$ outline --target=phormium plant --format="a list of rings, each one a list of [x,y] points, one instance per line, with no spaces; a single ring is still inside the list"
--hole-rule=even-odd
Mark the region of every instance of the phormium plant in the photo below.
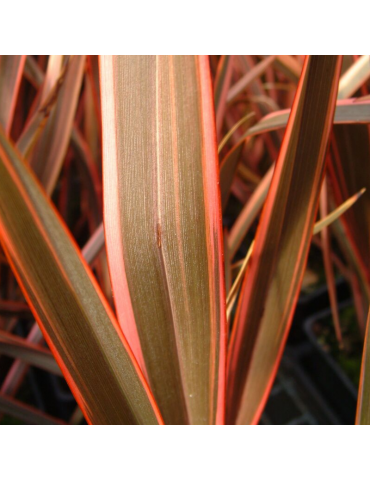
[[[335,271],[340,271],[352,286],[360,331],[364,332],[370,293],[370,190],[355,202],[370,184],[368,77],[370,72],[369,56],[210,56],[51,56],[3,56],[0,60],[0,325],[0,353],[15,359],[1,370],[0,411],[30,423],[64,423],[59,419],[42,412],[16,397],[30,365],[64,376],[79,406],[70,422],[79,422],[82,414],[90,424],[258,424],[273,383],[286,342],[312,245],[321,250],[338,341],[342,341],[334,284]],[[368,346],[364,358],[357,423],[369,423]]]

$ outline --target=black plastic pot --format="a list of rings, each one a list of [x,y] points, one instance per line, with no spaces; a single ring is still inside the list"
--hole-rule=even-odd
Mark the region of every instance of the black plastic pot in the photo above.
[[[293,345],[306,341],[304,325],[307,319],[317,314],[319,314],[330,307],[330,303],[327,285],[324,284],[311,293],[301,295],[298,300],[291,329],[289,335],[288,344]],[[349,285],[343,278],[339,278],[336,282],[336,287],[337,297],[341,303],[351,299],[351,291]]]
[[[314,323],[331,315],[327,286],[323,285],[310,294],[302,295],[298,302],[293,322],[275,385],[271,392],[261,423],[286,424],[353,424],[356,406],[356,389],[335,361],[320,345],[312,330]],[[345,280],[340,279],[336,282],[337,296],[343,308],[351,304],[351,291]]]
[[[299,362],[289,346],[287,347],[279,369],[278,375],[273,388],[271,392],[264,412],[261,419],[262,424],[270,424],[280,425],[284,424],[295,425],[307,425],[305,424],[317,425],[339,424],[340,420],[332,411],[318,389],[304,370],[300,365]]]
[[[326,401],[339,418],[341,424],[354,424],[357,400],[357,389],[338,364],[322,346],[314,333],[314,325],[331,315],[330,308],[323,311],[307,319],[304,325],[304,332],[307,337],[310,347],[305,349],[300,356],[300,363],[324,397]],[[351,301],[340,304],[340,309],[351,305]]]

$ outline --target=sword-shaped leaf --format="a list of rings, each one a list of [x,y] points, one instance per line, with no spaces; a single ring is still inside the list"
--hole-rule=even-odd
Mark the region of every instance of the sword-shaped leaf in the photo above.
[[[89,422],[96,424],[155,424],[161,421],[148,388],[112,313],[95,280],[62,222],[25,163],[0,129],[0,241],[26,298],[59,365],[76,399]]]
[[[289,329],[305,268],[325,165],[325,156],[334,113],[341,62],[339,56],[307,56],[305,62],[279,156],[256,236],[254,249],[243,284],[231,338],[228,371],[228,421],[244,424],[254,423],[258,421],[274,379]]]
[[[135,354],[146,373],[165,422],[176,424],[210,424],[223,422],[226,320],[222,252],[222,234],[218,176],[218,164],[212,90],[207,56],[102,56],[100,65],[102,90],[105,226],[108,257],[116,307],[121,326]]]

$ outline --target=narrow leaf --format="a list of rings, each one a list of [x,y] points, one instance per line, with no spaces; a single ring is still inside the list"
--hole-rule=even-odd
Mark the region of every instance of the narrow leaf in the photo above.
[[[247,253],[246,257],[244,259],[240,269],[237,276],[227,297],[227,318],[230,319],[231,312],[236,300],[238,291],[243,278],[250,259],[253,252],[254,240],[250,246]]]
[[[17,388],[28,369],[28,365],[20,360],[15,360],[12,366],[10,367],[1,387],[1,393],[14,396],[17,390]],[[96,231],[85,245],[81,252],[82,256],[90,266],[104,246],[104,231],[103,224],[101,224]],[[42,343],[43,339],[42,333],[37,323],[34,324],[27,336],[26,340],[30,344],[38,345]],[[12,310],[12,305],[7,305],[11,302],[3,302],[5,308],[10,311],[18,312],[15,306]],[[2,313],[1,306],[1,301],[0,304],[0,313]],[[28,305],[26,304],[28,311],[30,314]],[[20,313],[24,313],[20,309],[18,306]]]
[[[334,124],[366,124],[370,123],[370,99],[364,97],[345,100],[338,100],[334,118]],[[241,141],[248,137],[280,129],[286,127],[290,113],[289,109],[271,113],[263,118],[254,126],[247,130]]]
[[[38,345],[33,345],[22,338],[0,330],[0,353],[11,357],[18,358],[34,366],[41,368],[54,374],[61,375],[61,372],[52,355],[48,349]]]
[[[219,144],[218,149],[219,154],[223,148],[229,140],[239,127],[248,122],[255,116],[255,112],[250,112],[247,114],[238,121],[227,133]]]
[[[82,253],[87,263],[90,265],[102,250],[104,246],[105,242],[104,233],[104,227],[102,222],[99,226],[86,244]]]
[[[55,357],[76,399],[89,422],[97,424],[158,423],[160,418],[141,373],[92,274],[81,257],[77,248],[51,204],[45,196],[25,163],[0,130],[0,241],[24,294]]]
[[[338,306],[337,301],[336,288],[334,272],[331,258],[331,254],[329,229],[326,226],[321,233],[322,249],[326,281],[328,288],[329,298],[335,332],[338,343],[341,348],[343,345],[343,338],[340,323]],[[328,202],[327,181],[326,176],[323,181],[320,198],[320,213],[322,217],[326,217],[328,213]]]
[[[1,389],[1,393],[10,396],[15,396],[27,372],[29,367],[26,363],[19,359],[16,359],[13,363],[9,369],[5,378],[2,383]],[[43,343],[43,336],[41,331],[36,321],[27,336],[26,341],[30,344],[37,345]]]
[[[349,68],[341,78],[339,83],[338,94],[338,99],[345,99],[351,97],[370,77],[370,55],[363,55]]]
[[[231,287],[232,279],[232,274],[231,259],[229,254],[228,241],[228,234],[227,229],[224,229],[224,258],[225,280],[225,286],[226,292],[230,292],[229,291]]]
[[[336,203],[340,203],[346,198],[361,188],[366,187],[366,192],[361,201],[342,218],[348,240],[366,279],[369,289],[370,283],[370,170],[370,139],[368,126],[362,125],[342,125],[334,127],[334,140],[332,144],[332,152],[329,163],[329,171]]]
[[[6,316],[23,315],[29,316],[30,314],[30,310],[29,306],[25,303],[23,303],[7,300],[0,300],[0,315]]]
[[[364,192],[366,190],[364,189],[357,194],[352,197],[345,202],[339,207],[319,221],[315,223],[313,230],[313,235],[317,234],[323,230],[328,226],[335,221],[357,201]],[[247,266],[252,254],[254,245],[254,240],[250,246],[247,253],[246,257],[241,262],[240,268],[237,276],[227,297],[227,307],[229,311],[232,306],[237,294],[238,290],[244,276]]]
[[[246,424],[258,422],[275,376],[285,343],[304,273],[325,165],[325,155],[334,113],[341,63],[341,58],[336,56],[307,56],[305,62],[283,142],[256,236],[254,251],[245,276],[231,338],[228,377],[228,422]]]
[[[354,205],[360,197],[367,191],[363,188],[356,194],[349,198],[338,207],[332,212],[316,223],[313,230],[313,236],[321,231],[326,227],[331,224],[336,220]]]
[[[40,411],[35,408],[28,405],[18,400],[14,399],[0,393],[0,411],[11,416],[19,419],[23,421],[28,424],[41,425],[61,425],[66,424],[60,420],[55,418]]]
[[[15,109],[17,97],[19,89],[26,57],[25,55],[0,55],[0,124],[8,135],[9,135]]]
[[[117,313],[122,328],[135,354],[147,375],[153,392],[166,423],[205,424],[223,422],[226,323],[224,279],[222,256],[222,232],[218,183],[218,163],[211,81],[207,56],[103,56],[100,63],[102,92],[105,226],[108,257]]]
[[[37,63],[37,62],[33,56],[29,55],[27,55],[27,56],[24,69],[24,74],[25,76],[32,85],[37,89],[38,89],[43,81],[44,76],[44,72],[41,69]]]
[[[243,90],[247,89],[250,84],[257,78],[260,77],[273,62],[275,60],[275,56],[271,55],[258,63],[249,71],[234,85],[230,89],[227,96],[227,102],[232,102]]]
[[[244,144],[241,143],[230,150],[221,163],[220,168],[220,180],[221,198],[222,210],[225,211],[231,191],[232,184],[242,152]]]
[[[243,240],[252,224],[254,222],[263,206],[265,200],[269,189],[274,170],[274,164],[266,173],[249,200],[244,206],[241,212],[238,216],[230,232],[229,239],[229,245],[231,258],[233,258]]]
[[[297,59],[290,55],[277,55],[276,58],[275,63],[277,67],[280,71],[294,82],[297,83],[300,77],[302,69],[302,65],[300,63]]]
[[[48,194],[52,192],[55,186],[69,143],[80,90],[83,77],[83,73],[85,61],[85,56],[76,55],[69,59],[70,64],[62,86],[58,95],[57,103],[33,152],[30,163],[36,174],[40,180]],[[61,65],[58,73],[51,75],[52,80],[46,75],[42,94],[42,98],[48,94],[60,74]]]
[[[59,92],[62,86],[68,69],[69,63],[66,63],[65,67],[61,70],[60,76],[55,81],[54,85],[43,92],[42,98],[40,104],[27,123],[22,133],[17,141],[17,147],[24,157],[27,157],[30,153],[34,145],[45,127],[49,117],[54,107],[58,97]]]
[[[233,63],[234,55],[224,55],[220,60],[216,74],[214,94],[215,98],[216,118],[216,123],[217,135],[220,135],[223,123],[226,106],[226,100],[230,86],[233,70]]]

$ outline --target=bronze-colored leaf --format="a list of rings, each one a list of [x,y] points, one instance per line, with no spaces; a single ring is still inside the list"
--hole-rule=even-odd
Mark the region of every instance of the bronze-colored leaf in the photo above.
[[[150,383],[153,392],[166,423],[179,424],[208,424],[223,423],[226,322],[220,202],[218,184],[218,162],[212,89],[207,56],[102,56],[101,61],[105,223],[108,257],[116,307],[121,326]]]
[[[0,241],[26,298],[53,353],[76,399],[89,422],[98,424],[160,423],[160,417],[145,381],[91,272],[81,257],[78,249],[51,204],[42,191],[25,163],[0,129]]]
[[[318,203],[319,194],[324,171],[326,150],[334,113],[341,63],[340,56],[307,56],[272,181],[258,228],[253,253],[243,284],[231,338],[228,371],[228,422],[247,424],[258,421],[274,379],[290,325],[303,276]]]

